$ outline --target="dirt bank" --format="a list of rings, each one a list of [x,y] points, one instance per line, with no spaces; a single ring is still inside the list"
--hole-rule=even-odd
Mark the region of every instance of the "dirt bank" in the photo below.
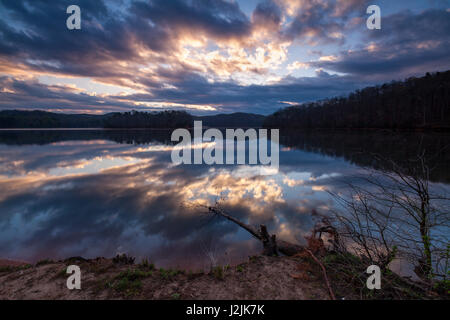
[[[328,292],[320,275],[313,272],[306,271],[298,272],[302,268],[300,258],[290,257],[276,257],[256,256],[250,258],[248,262],[235,266],[223,266],[212,269],[209,273],[201,272],[194,273],[181,270],[169,270],[159,269],[148,263],[132,264],[127,264],[108,259],[100,258],[92,260],[86,260],[78,258],[58,262],[44,261],[34,265],[5,268],[0,269],[0,299],[201,299],[325,299],[329,299]],[[76,264],[82,269],[81,290],[68,290],[66,284],[68,276],[66,272],[67,265]]]
[[[195,272],[180,270],[158,268],[146,261],[135,264],[133,258],[124,255],[113,259],[100,258],[89,260],[78,257],[56,262],[47,260],[41,261],[34,265],[27,265],[22,263],[5,266],[0,266],[0,299],[151,299],[226,300],[230,299],[243,300],[326,300],[332,297],[338,300],[371,299],[401,300],[406,299],[450,299],[450,289],[448,281],[416,282],[402,277],[387,269],[382,271],[382,290],[369,290],[366,285],[367,275],[365,262],[356,256],[334,252],[319,251],[315,257],[308,248],[304,251],[291,257],[271,257],[263,255],[250,257],[247,262],[234,266],[218,266],[207,272]],[[65,272],[69,265],[78,265],[81,270],[81,290],[69,290],[66,285],[69,275]]]

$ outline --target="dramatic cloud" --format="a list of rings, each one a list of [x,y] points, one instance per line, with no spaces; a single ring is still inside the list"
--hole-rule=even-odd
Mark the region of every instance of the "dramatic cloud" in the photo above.
[[[367,30],[366,24],[368,0],[263,0],[249,9],[247,2],[230,0],[122,0],[112,1],[66,0],[51,2],[40,0],[9,1],[0,0],[0,109],[41,109],[57,111],[94,113],[135,109],[152,110],[172,108],[190,110],[197,113],[245,111],[271,113],[287,103],[299,103],[347,93],[363,86],[428,72],[449,69],[449,11],[443,2],[409,1],[402,12],[397,6],[382,5],[382,30]],[[71,4],[80,5],[82,18],[82,30],[68,30],[66,26],[66,7]]]
[[[197,75],[192,75],[182,81],[178,79],[176,88],[153,88],[152,94],[146,93],[123,95],[92,95],[73,87],[56,85],[48,86],[32,81],[20,81],[9,78],[0,79],[0,85],[4,88],[0,93],[0,106],[4,109],[16,108],[21,109],[34,108],[68,112],[101,110],[108,112],[129,109],[142,110],[175,109],[187,109],[196,113],[204,113],[205,111],[228,112],[247,110],[258,113],[265,114],[274,111],[274,106],[286,106],[285,99],[290,99],[294,104],[317,99],[323,99],[329,96],[338,96],[368,84],[349,77],[332,76],[319,69],[316,77],[294,78],[287,77],[277,84],[269,85],[257,85],[241,86],[232,82],[210,83],[205,79]]]
[[[404,77],[417,74],[423,74],[429,71],[439,71],[450,67],[450,11],[428,10],[419,14],[415,14],[409,11],[386,17],[383,22],[383,28],[379,32],[373,33],[367,32],[369,42],[367,46],[358,50],[342,52],[338,58],[334,60],[314,62],[315,66],[344,73],[360,75],[369,78],[375,78],[386,79],[387,76],[396,78],[400,75]]]
[[[364,0],[341,0],[333,1],[321,0],[297,1],[279,0],[287,9],[288,14],[293,15],[293,20],[288,26],[285,31],[285,36],[292,39],[298,39],[303,42],[307,42],[313,45],[320,42],[338,42],[343,43],[345,37],[344,33],[349,27],[349,22],[351,18],[357,17],[361,17],[361,13],[365,12],[368,1]]]

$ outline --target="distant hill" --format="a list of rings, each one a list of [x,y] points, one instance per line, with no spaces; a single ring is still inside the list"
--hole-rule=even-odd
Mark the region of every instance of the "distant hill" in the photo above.
[[[264,123],[265,128],[312,129],[356,129],[360,128],[389,129],[431,129],[450,130],[450,71],[433,73],[427,73],[425,77],[417,78],[413,77],[403,81],[395,81],[378,86],[367,88],[353,92],[347,97],[339,97],[282,109],[267,117]]]
[[[76,114],[67,114],[53,113],[41,111],[27,111],[8,110],[0,112],[0,128],[96,128],[103,127],[103,121],[109,115],[98,115]]]
[[[192,124],[193,120],[191,115],[184,111],[172,111],[150,112],[146,112],[130,111],[132,112],[117,113],[113,113],[106,116],[103,122],[103,126],[106,128],[125,128],[129,129],[136,128],[153,128],[157,129],[172,128],[189,128]]]
[[[246,113],[238,112],[240,113],[225,114],[221,114],[209,116],[199,116],[193,117],[193,119],[199,121],[201,120],[204,127],[226,128],[255,128],[262,127],[266,116],[256,114]]]
[[[120,113],[111,113],[103,115],[71,114],[54,113],[42,111],[30,111],[6,110],[0,112],[0,128],[108,128],[187,128],[192,126],[194,120],[202,120],[204,127],[233,128],[240,127],[244,128],[249,127],[261,127],[264,121],[265,117],[261,115],[245,113],[222,114],[209,116],[193,116],[186,112],[180,111],[140,112],[135,111]]]

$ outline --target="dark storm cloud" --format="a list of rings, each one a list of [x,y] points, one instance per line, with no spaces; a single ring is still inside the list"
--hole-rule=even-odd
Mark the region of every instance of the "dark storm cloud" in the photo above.
[[[266,0],[258,4],[253,12],[252,17],[252,21],[255,27],[279,29],[282,21],[282,12],[280,8],[277,4],[270,0]]]
[[[246,16],[240,9],[237,3],[220,0],[194,0],[190,1],[174,0],[169,1],[163,0],[155,0],[153,1],[138,1],[134,2],[130,10],[141,22],[140,27],[144,27],[145,29],[135,30],[138,32],[147,31],[144,25],[149,25],[149,20],[159,28],[168,29],[179,31],[202,32],[214,38],[228,38],[244,36],[248,34],[250,30],[250,22]],[[147,37],[143,33],[142,38]]]
[[[450,68],[450,12],[442,10],[428,10],[418,14],[409,11],[388,16],[382,20],[382,29],[374,31],[366,30],[368,48],[342,53],[336,61],[316,62],[315,66],[339,72],[362,76],[368,78],[386,80],[393,77],[396,79],[413,75],[422,75],[426,72],[444,70]]]
[[[107,51],[108,55],[119,56],[131,53],[125,36],[125,32],[114,18],[108,18],[108,10],[103,1],[76,0],[72,1],[8,1],[2,0],[0,4],[3,8],[6,18],[1,25],[1,41],[4,45],[15,58],[28,58],[36,60],[41,59],[60,63],[60,68],[73,61],[87,60],[102,56]],[[83,8],[83,30],[74,37],[73,33],[65,27],[67,18],[66,9],[71,4],[75,4]]]
[[[36,70],[97,77],[124,76],[107,62],[114,63],[117,59],[136,60],[140,59],[136,49],[137,44],[151,51],[170,54],[180,33],[191,32],[196,35],[201,34],[212,38],[229,39],[242,37],[250,32],[250,22],[236,4],[221,0],[195,0],[187,2],[178,0],[166,1],[159,0],[149,1],[134,1],[123,11],[114,11],[113,7],[108,8],[103,1],[76,0],[51,2],[39,0],[31,1],[9,1],[1,0],[0,4],[3,8],[7,20],[0,22],[0,55],[12,60],[26,64]],[[82,10],[82,29],[76,33],[66,28],[66,8],[71,4],[79,5]]]
[[[363,17],[369,1],[365,0],[335,0],[331,1],[313,0],[302,1],[294,16],[293,20],[283,32],[283,36],[288,39],[313,42],[330,43],[341,43],[345,42],[345,30],[349,29],[349,22],[352,17]]]

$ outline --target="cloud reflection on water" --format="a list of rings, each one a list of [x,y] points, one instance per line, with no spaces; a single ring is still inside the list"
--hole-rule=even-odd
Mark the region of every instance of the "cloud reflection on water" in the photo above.
[[[261,174],[259,166],[221,166],[191,165],[173,166],[169,158],[172,146],[154,142],[146,145],[117,143],[107,140],[88,140],[55,142],[43,145],[0,145],[0,251],[2,257],[32,261],[48,258],[112,256],[119,252],[126,252],[140,258],[147,257],[161,266],[206,267],[208,262],[204,251],[213,250],[224,264],[238,261],[261,250],[259,243],[233,224],[217,218],[212,220],[193,204],[213,203],[220,196],[225,208],[235,216],[252,224],[264,223],[281,238],[290,241],[300,241],[313,225],[311,214],[313,209],[324,212],[334,205],[325,189],[334,187],[336,177],[349,177],[359,169],[342,159],[303,151],[285,148],[280,151],[280,171],[271,175]]]

